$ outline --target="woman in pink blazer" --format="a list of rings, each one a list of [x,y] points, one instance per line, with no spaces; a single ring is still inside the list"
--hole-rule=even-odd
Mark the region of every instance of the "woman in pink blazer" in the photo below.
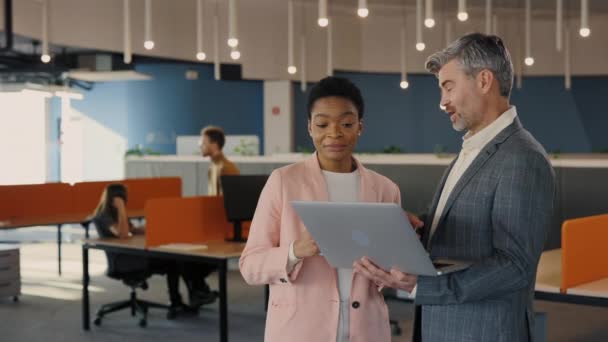
[[[308,130],[317,152],[304,161],[277,169],[270,176],[259,200],[245,249],[240,259],[240,270],[247,283],[253,285],[270,284],[270,294],[264,341],[311,341],[320,342],[391,341],[388,310],[378,286],[350,269],[334,269],[319,253],[319,249],[291,205],[293,200],[328,201],[391,202],[400,204],[400,193],[398,187],[387,178],[363,167],[351,154],[362,131],[363,102],[359,89],[347,79],[329,77],[322,80],[312,88],[308,102]]]

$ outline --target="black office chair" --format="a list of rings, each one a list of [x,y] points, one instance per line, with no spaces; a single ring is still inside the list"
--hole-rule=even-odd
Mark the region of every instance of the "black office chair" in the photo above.
[[[108,264],[107,276],[116,280],[120,280],[131,289],[130,298],[126,300],[111,303],[103,305],[97,312],[94,324],[100,326],[104,316],[110,313],[125,309],[130,309],[132,316],[140,315],[139,327],[147,327],[147,313],[149,308],[159,308],[168,310],[167,318],[171,319],[175,317],[175,311],[169,306],[138,299],[136,293],[138,288],[145,290],[148,288],[147,280],[152,274],[149,269],[147,259],[114,253],[106,253]]]

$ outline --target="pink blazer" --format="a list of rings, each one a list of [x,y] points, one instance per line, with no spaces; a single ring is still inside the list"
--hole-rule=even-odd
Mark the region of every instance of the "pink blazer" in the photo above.
[[[270,299],[266,322],[265,341],[299,341],[336,342],[339,314],[339,297],[336,270],[329,265],[324,257],[316,256],[303,259],[288,276],[286,269],[290,243],[309,234],[290,203],[294,200],[328,201],[327,186],[319,165],[316,154],[304,161],[277,169],[270,176],[260,198],[250,230],[248,241],[240,259],[240,271],[246,282],[251,285],[270,284]],[[382,294],[374,284],[363,277],[353,273],[350,301],[350,341],[391,341],[388,312]],[[398,187],[387,178],[365,168],[357,161],[361,181],[359,199],[363,202],[392,202],[400,204],[400,193]]]

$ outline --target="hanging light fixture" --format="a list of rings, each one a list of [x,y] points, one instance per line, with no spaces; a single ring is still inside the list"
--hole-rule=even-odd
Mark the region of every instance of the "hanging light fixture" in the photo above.
[[[463,22],[468,20],[468,14],[466,8],[466,0],[458,0],[458,10],[457,17],[459,21]]]
[[[48,0],[42,0],[42,46],[41,61],[44,63],[48,63],[52,60],[49,52],[48,25]]]
[[[591,30],[590,30],[588,21],[589,17],[589,13],[588,0],[581,0],[581,26],[579,32],[580,36],[585,38],[590,36]]]
[[[241,56],[240,50],[239,52],[236,48],[237,47],[232,47],[231,50],[230,56],[232,60],[239,60]]]
[[[301,56],[300,61],[301,65],[300,70],[301,68],[300,76],[301,74],[301,92],[305,92],[307,87],[306,72],[306,37],[304,32],[302,32],[300,39],[300,50]]]
[[[562,39],[563,27],[563,0],[556,0],[556,47],[557,51],[561,51],[562,49],[562,43],[563,37]]]
[[[425,12],[426,14],[424,23],[427,28],[433,28],[435,25],[433,6],[433,0],[426,0]]]
[[[151,0],[145,0],[145,4],[144,15],[145,25],[144,30],[145,34],[144,49],[150,50],[154,48],[155,44],[152,38],[152,29],[151,25],[152,19],[152,7]]]
[[[123,62],[126,64],[130,64],[132,60],[131,32],[130,21],[130,0],[123,0],[123,42],[124,46],[123,57]]]
[[[327,27],[327,76],[333,76],[333,44],[332,29],[333,23],[330,23]]]
[[[452,20],[447,19],[446,21],[445,30],[445,38],[446,40],[445,45],[448,46],[452,41]]]
[[[564,44],[564,75],[565,89],[571,89],[572,78],[571,71],[571,59],[570,36],[570,30],[567,24],[565,29]]]
[[[196,56],[197,60],[202,61],[206,60],[206,54],[203,48],[203,31],[204,9],[204,5],[203,0],[197,0],[196,7],[196,23],[197,27],[196,38],[196,43],[197,49]]]
[[[423,42],[422,33],[422,0],[417,0],[416,3],[416,49],[419,51],[423,51],[425,48],[425,43]]]
[[[219,7],[218,0],[215,0],[215,11],[213,19],[214,51],[214,80],[221,80],[220,64],[219,55]]]
[[[239,42],[237,36],[237,5],[236,0],[228,0],[228,13],[229,29],[229,33],[227,43],[229,47],[234,48],[238,46]]]
[[[326,27],[329,23],[329,21],[327,13],[327,0],[319,0],[318,9],[319,13],[318,18],[318,25],[321,27]]]
[[[492,0],[486,0],[485,13],[485,33],[489,35],[492,31]]]
[[[523,81],[523,68],[524,62],[523,64],[519,58],[517,63],[515,79],[516,83],[516,88],[518,89],[522,89]]]
[[[409,82],[407,81],[406,62],[406,35],[405,20],[401,26],[401,30],[400,53],[401,76],[400,87],[403,89],[407,89],[409,86]]]
[[[359,17],[364,18],[368,17],[369,13],[369,10],[367,4],[367,0],[359,0],[358,3],[358,8],[357,13]]]
[[[298,71],[294,63],[294,12],[293,5],[294,7],[293,0],[288,0],[288,66],[287,70],[289,74],[294,74]]]
[[[524,63],[528,66],[532,66],[535,61],[531,54],[531,0],[526,0],[525,5],[525,58]]]

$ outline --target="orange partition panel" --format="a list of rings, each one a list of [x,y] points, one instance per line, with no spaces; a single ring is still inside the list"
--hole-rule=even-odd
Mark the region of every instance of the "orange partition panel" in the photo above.
[[[127,210],[143,210],[147,200],[152,198],[173,197],[181,197],[181,178],[177,177],[162,177],[158,178],[150,178],[132,179],[109,181],[87,182],[76,183],[74,186],[74,211],[80,213],[92,213],[98,204],[103,190],[110,184],[120,183],[126,186],[128,195]]]
[[[210,241],[224,240],[228,230],[232,229],[231,223],[227,222],[222,197],[218,196],[206,196],[202,197],[176,198],[164,198],[147,200],[145,207],[146,227],[146,247],[153,247],[170,243],[204,243]]]
[[[94,182],[83,182],[73,184],[74,213],[83,213],[92,214],[99,202],[103,191],[109,184],[118,183],[123,183],[123,181],[98,181]]]
[[[69,214],[72,209],[72,195],[71,186],[66,183],[48,183],[44,184],[13,185],[5,186],[0,186],[0,220],[23,219],[34,219],[42,217],[49,217]]]
[[[600,215],[568,220],[564,221],[562,228],[562,280],[561,289],[565,290],[572,287],[603,278],[608,277],[608,249],[606,245],[608,238],[608,214]]]
[[[177,177],[164,177],[160,178],[127,179],[122,182],[127,186],[129,198],[127,205],[127,210],[140,210],[144,209],[146,201],[150,199],[172,197],[181,197],[182,192],[181,185],[181,178]]]

